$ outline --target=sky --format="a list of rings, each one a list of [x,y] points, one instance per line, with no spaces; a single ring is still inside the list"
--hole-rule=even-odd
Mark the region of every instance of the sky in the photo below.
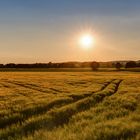
[[[35,63],[54,62],[77,61],[100,61],[123,60],[140,60],[140,0],[0,0],[0,63]],[[91,32],[95,40],[95,44],[90,48],[85,50],[79,46],[78,41],[81,35],[89,32]]]

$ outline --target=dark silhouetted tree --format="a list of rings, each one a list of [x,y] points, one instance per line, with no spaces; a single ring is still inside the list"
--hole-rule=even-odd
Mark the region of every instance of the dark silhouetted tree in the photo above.
[[[48,68],[52,68],[53,65],[52,62],[49,62],[48,64]]]
[[[130,61],[126,63],[125,68],[133,68],[137,67],[137,63],[134,61]]]
[[[93,71],[97,71],[100,65],[99,63],[94,61],[94,62],[91,63],[91,67]]]
[[[4,64],[0,64],[0,68],[4,68]]]
[[[118,71],[119,70],[122,68],[122,64],[119,62],[118,61],[115,65],[115,67]]]

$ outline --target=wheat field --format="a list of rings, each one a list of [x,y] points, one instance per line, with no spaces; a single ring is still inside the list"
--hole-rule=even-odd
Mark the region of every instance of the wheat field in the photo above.
[[[102,140],[139,140],[140,138],[140,73],[136,72],[0,72],[0,140]]]

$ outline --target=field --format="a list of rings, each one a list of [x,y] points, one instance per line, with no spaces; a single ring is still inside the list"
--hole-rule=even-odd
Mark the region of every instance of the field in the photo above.
[[[121,140],[140,140],[140,73],[136,72],[129,72],[123,71],[125,72],[0,72],[0,140]]]

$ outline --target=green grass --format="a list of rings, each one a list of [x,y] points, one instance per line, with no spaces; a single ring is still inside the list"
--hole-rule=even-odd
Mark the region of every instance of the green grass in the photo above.
[[[1,72],[0,75],[0,140],[63,140],[112,140],[128,140],[139,140],[140,138],[140,74],[133,72],[79,72],[75,73],[71,72],[33,72],[9,72],[5,73]]]

